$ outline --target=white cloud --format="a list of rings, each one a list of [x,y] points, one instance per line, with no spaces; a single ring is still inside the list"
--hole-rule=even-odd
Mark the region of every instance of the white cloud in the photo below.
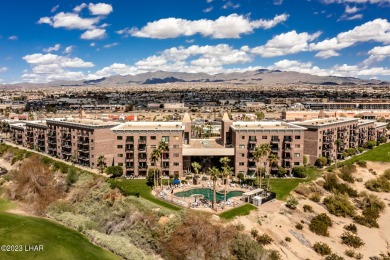
[[[5,72],[9,69],[6,67],[0,67],[0,73]]]
[[[106,30],[104,29],[92,29],[85,32],[81,35],[81,39],[89,40],[96,39],[101,39],[105,37],[106,35]]]
[[[235,4],[231,1],[229,0],[221,7],[224,9],[236,9],[240,7],[240,4],[239,3]]]
[[[363,17],[363,15],[361,14],[358,14],[351,16],[343,18],[346,20],[353,20],[362,19]]]
[[[304,63],[299,61],[293,60],[289,60],[285,59],[277,62],[273,65],[266,68],[273,70],[292,71],[302,73],[307,73],[315,75],[324,76],[328,75],[327,71],[316,66],[315,66],[310,62],[308,62]]]
[[[325,51],[321,51],[316,54],[315,57],[317,57],[325,59],[332,57],[336,57],[340,55],[340,54],[333,50],[323,50]]]
[[[374,41],[384,43],[390,43],[390,23],[385,19],[375,19],[375,20],[365,23],[359,26],[357,26],[353,29],[346,32],[339,33],[335,38],[327,39],[317,43],[310,43],[310,49],[316,51],[336,50],[340,50],[351,46],[359,42]]]
[[[116,46],[120,43],[114,42],[116,43],[107,44],[102,47],[104,48],[111,48]]]
[[[77,6],[72,10],[75,12],[80,12],[81,11],[88,6],[86,3],[83,3]]]
[[[18,40],[18,36],[15,35],[13,35],[7,38],[10,40]]]
[[[110,14],[113,10],[112,6],[110,4],[100,3],[95,4],[91,3],[88,6],[89,9],[92,15],[106,15]]]
[[[283,2],[283,0],[275,0],[273,1],[274,5],[281,5]]]
[[[59,44],[55,44],[55,45],[48,48],[44,48],[43,51],[46,52],[58,51],[61,47],[61,45]]]
[[[370,54],[369,58],[363,61],[363,64],[368,65],[373,63],[382,61],[386,58],[390,57],[390,45],[386,46],[379,47],[381,46],[379,46],[375,47],[369,51],[368,50],[368,54]]]
[[[213,6],[211,6],[203,10],[204,13],[208,13],[212,11],[213,10]]]
[[[73,50],[74,46],[69,45],[71,46],[67,46],[65,49],[63,53],[66,54],[70,54]]]
[[[327,4],[338,3],[349,3],[362,4],[366,3],[375,4],[388,4],[390,1],[388,0],[323,0],[321,1]]]
[[[319,37],[321,33],[317,32],[313,34],[309,34],[305,32],[299,34],[294,30],[289,32],[280,34],[274,37],[265,44],[266,45],[256,47],[252,49],[252,53],[257,54],[263,57],[273,57],[280,56],[297,53],[309,50],[309,45],[308,43],[314,40]]]
[[[147,25],[138,30],[137,28],[125,29],[116,32],[119,34],[129,34],[136,37],[155,38],[160,39],[175,38],[181,36],[191,36],[199,33],[204,36],[209,36],[213,38],[240,38],[240,34],[247,34],[252,33],[254,29],[262,28],[265,29],[270,29],[278,24],[287,20],[288,16],[287,14],[276,15],[272,20],[252,20],[242,15],[232,14],[228,16],[222,16],[215,20],[210,20],[204,19],[191,21],[190,20],[175,18],[167,18],[152,22],[147,23]]]
[[[86,62],[81,59],[76,57],[75,58],[71,58],[52,54],[48,53],[50,54],[34,53],[36,54],[27,55],[22,58],[27,62],[27,63],[35,65],[43,65],[56,64],[61,66],[59,67],[77,68],[81,68],[92,67],[95,65],[91,62]]]
[[[56,11],[59,7],[59,5],[55,5],[57,6],[54,6],[51,10],[52,13]]]
[[[346,5],[345,9],[345,13],[350,14],[358,12],[360,9],[355,6],[351,7],[348,5]]]
[[[39,19],[38,24],[48,24],[55,28],[60,28],[60,27],[68,29],[78,29],[82,30],[95,28],[95,25],[99,22],[100,18],[83,18],[78,15],[79,14],[71,13],[67,13],[61,12],[52,17],[43,17]]]
[[[390,74],[390,68],[376,67],[367,69],[359,70],[357,74],[359,76],[374,76],[378,75],[385,76],[389,76]]]
[[[213,2],[213,0],[206,0],[207,3],[209,3]]]
[[[91,47],[95,47],[96,43],[93,42],[91,43],[90,44]]]

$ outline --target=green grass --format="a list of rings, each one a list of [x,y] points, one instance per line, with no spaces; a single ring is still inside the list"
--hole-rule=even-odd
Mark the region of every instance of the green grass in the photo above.
[[[150,187],[146,185],[146,179],[108,179],[109,183],[113,184],[113,187],[117,187],[122,190],[129,192],[139,192],[139,193],[141,197],[150,201],[158,205],[172,210],[177,211],[183,209],[179,207],[165,201],[159,199],[152,195],[151,192],[152,191]]]
[[[285,200],[289,195],[291,191],[295,189],[298,185],[299,183],[308,182],[312,181],[319,177],[321,174],[318,169],[317,169],[313,167],[308,167],[308,174],[307,178],[302,179],[298,178],[272,178],[270,181],[270,189],[271,191],[276,193],[276,198],[279,200]],[[266,180],[265,178],[264,183]]]
[[[338,167],[348,164],[352,164],[357,161],[361,160],[365,161],[382,162],[390,162],[390,143],[386,143],[365,152],[361,154],[355,156],[347,160],[337,163]],[[331,165],[333,166],[328,167],[328,169],[334,169],[336,165]]]
[[[249,214],[251,210],[254,210],[258,208],[256,207],[251,204],[245,204],[245,205],[234,208],[226,211],[218,215],[222,218],[228,220],[232,219],[237,216],[244,216]]]
[[[0,251],[0,259],[4,260],[13,259],[102,259],[120,259],[120,258],[105,250],[90,243],[87,238],[78,232],[51,221],[41,218],[22,216],[3,212],[13,206],[7,200],[0,199],[0,245],[24,245],[39,245],[43,245],[43,252],[8,252]]]

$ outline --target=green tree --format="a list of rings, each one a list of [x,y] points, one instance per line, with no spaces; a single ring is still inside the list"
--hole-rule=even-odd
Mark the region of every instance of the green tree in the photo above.
[[[104,155],[100,155],[97,160],[97,166],[99,170],[100,173],[103,173],[105,168],[106,168],[106,159]]]
[[[337,168],[337,162],[338,160],[337,155],[339,151],[340,146],[344,143],[343,142],[341,139],[337,139],[334,144],[336,145],[336,150],[335,165],[336,170]]]
[[[229,177],[233,174],[233,168],[229,166],[230,161],[232,161],[227,157],[222,157],[221,159],[220,157],[220,162],[223,166],[222,165],[222,170],[221,174],[225,182],[224,193],[224,203],[226,203],[227,195],[227,186],[229,181]]]
[[[308,159],[306,155],[304,155],[303,158],[303,164],[305,167],[308,163]]]
[[[253,154],[254,160],[256,161],[257,171],[256,176],[257,174],[257,179],[260,189],[261,187],[261,174],[263,170],[264,166],[263,158],[267,157],[267,156],[271,150],[269,144],[263,144],[255,148],[255,150]],[[259,164],[260,162],[260,166]]]
[[[216,209],[216,183],[221,174],[220,170],[217,167],[213,166],[213,167],[209,169],[210,179],[212,180],[213,184],[213,198],[212,207],[215,211]]]
[[[111,178],[114,178],[119,177],[123,175],[123,168],[120,166],[110,166],[106,168],[105,171],[108,175],[110,175]]]
[[[153,150],[150,155],[150,161],[154,163],[153,172],[153,188],[154,186],[157,182],[156,169],[157,162],[159,159],[160,155],[160,151],[157,149],[153,149]]]
[[[258,120],[261,120],[265,118],[265,116],[264,112],[260,111],[257,111],[259,112],[255,112],[257,113],[255,114]]]
[[[160,157],[160,161],[161,169],[159,173],[158,184],[158,185],[162,186],[162,172],[163,166],[162,168],[163,160],[163,153],[169,150],[169,146],[168,146],[167,142],[161,140],[158,145],[158,149]]]
[[[278,165],[278,156],[275,154],[273,153],[269,155],[268,158],[270,168],[277,167]],[[269,189],[270,175],[271,177],[270,173],[271,169],[269,169],[267,181],[267,190]]]
[[[202,166],[197,162],[192,162],[192,163],[191,165],[195,173],[195,175],[198,175],[200,170],[201,170]]]

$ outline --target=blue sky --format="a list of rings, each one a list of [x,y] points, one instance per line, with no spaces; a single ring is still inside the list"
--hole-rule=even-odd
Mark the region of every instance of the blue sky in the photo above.
[[[320,75],[333,75],[390,80],[390,0],[179,0],[123,0],[101,1],[53,0],[14,0],[1,2],[0,14],[2,18],[0,25],[0,83],[29,82],[47,82],[57,80],[70,80],[93,79],[115,75],[134,74],[157,70],[214,73],[251,70],[261,68],[295,71]]]

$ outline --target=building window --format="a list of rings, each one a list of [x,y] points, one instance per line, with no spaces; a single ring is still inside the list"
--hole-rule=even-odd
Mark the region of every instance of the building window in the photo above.
[[[123,136],[117,136],[117,140],[123,140]],[[92,140],[91,139],[91,141],[92,141]]]
[[[118,154],[118,157],[123,157],[123,154]]]
[[[174,150],[175,149],[178,149],[179,147],[179,145],[173,145]]]
[[[156,149],[158,147],[155,145],[151,145],[152,150],[153,149]]]
[[[169,136],[163,136],[162,139],[162,141],[167,142],[169,142]]]
[[[179,174],[179,171],[174,171],[174,174],[177,175]]]
[[[119,149],[122,149],[123,147],[123,145],[117,145],[118,150]]]
[[[295,157],[297,158],[300,157],[300,153],[295,153],[294,156]]]
[[[179,137],[178,136],[174,136],[174,140],[179,140]]]
[[[295,139],[301,139],[301,136],[297,135],[299,136],[295,136]]]
[[[173,157],[177,157],[176,158],[180,156],[178,155],[180,154],[177,153],[173,154]]]
[[[240,145],[239,146],[240,149],[245,149],[245,145],[242,144]]]
[[[295,148],[300,148],[302,146],[299,144],[295,144]]]
[[[178,162],[174,162],[173,165],[174,166],[179,166],[179,163]]]
[[[155,166],[155,163],[153,162],[151,162],[151,166]]]
[[[118,166],[123,166],[123,163],[118,163]]]
[[[151,136],[151,138],[150,136],[151,140],[156,140],[156,136]]]
[[[245,138],[245,136],[240,137],[244,140]]]
[[[246,164],[243,162],[239,162],[239,166],[244,166]]]
[[[245,153],[243,153],[242,152],[241,157],[245,157]]]
[[[267,136],[262,136],[262,139],[265,140],[269,137]]]
[[[294,165],[299,166],[300,164],[300,162],[294,162]]]

